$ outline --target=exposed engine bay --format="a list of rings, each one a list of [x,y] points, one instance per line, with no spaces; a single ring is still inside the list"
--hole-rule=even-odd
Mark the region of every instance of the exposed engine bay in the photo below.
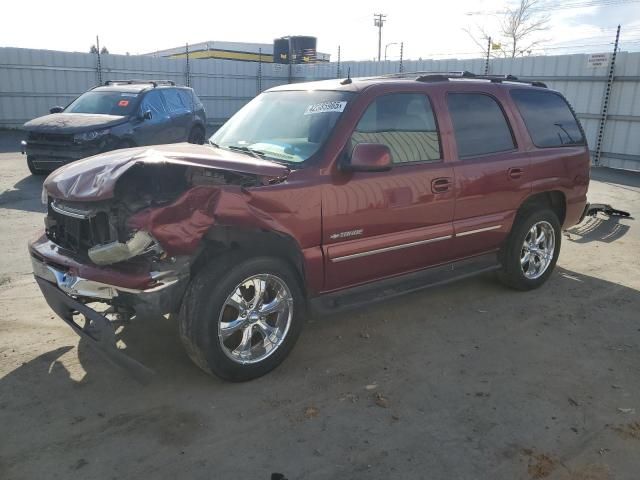
[[[237,189],[263,185],[266,180],[258,175],[186,165],[163,163],[138,163],[130,168],[118,179],[111,199],[94,202],[71,202],[48,197],[48,214],[45,221],[47,237],[57,245],[81,257],[87,256],[95,265],[108,265],[128,260],[141,255],[162,256],[167,253],[161,242],[150,232],[153,218],[162,207],[170,207],[177,202],[183,218],[194,213],[215,196],[219,186],[234,185]],[[179,223],[180,218],[169,208],[167,223]],[[187,199],[189,204],[185,205],[180,198]],[[174,253],[188,253],[182,251]]]

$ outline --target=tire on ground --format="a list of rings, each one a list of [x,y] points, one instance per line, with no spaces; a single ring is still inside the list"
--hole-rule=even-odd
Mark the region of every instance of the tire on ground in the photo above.
[[[507,241],[500,254],[502,267],[498,275],[501,282],[511,288],[524,291],[538,288],[549,278],[556,264],[560,250],[562,237],[560,224],[557,215],[547,207],[523,212],[517,216]],[[521,264],[521,252],[528,233],[533,225],[544,220],[549,223],[553,229],[555,242],[553,255],[550,263],[542,275],[535,279],[527,278],[524,274]]]
[[[246,256],[237,254],[217,257],[199,271],[191,281],[183,300],[178,319],[181,340],[189,356],[196,365],[206,372],[230,381],[246,381],[264,375],[278,366],[287,356],[295,344],[304,324],[304,300],[298,277],[289,264],[282,260],[270,257],[259,257],[243,260]],[[218,339],[218,324],[221,310],[227,298],[241,281],[258,274],[272,274],[283,280],[293,297],[293,314],[290,326],[283,343],[269,356],[260,362],[251,364],[241,364],[229,358],[223,350]]]

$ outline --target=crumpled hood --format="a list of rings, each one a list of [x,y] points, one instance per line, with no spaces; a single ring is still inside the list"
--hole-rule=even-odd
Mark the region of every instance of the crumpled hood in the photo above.
[[[73,201],[98,201],[112,198],[117,180],[133,166],[140,163],[151,164],[177,164],[231,171],[273,178],[282,178],[288,175],[289,169],[281,164],[209,146],[181,143],[176,144],[124,149],[101,154],[68,164],[52,172],[44,182],[44,188],[51,197]]]
[[[57,113],[36,118],[24,124],[24,129],[28,131],[38,132],[57,133],[72,134],[92,130],[106,128],[114,126],[125,121],[127,117],[115,115],[89,114],[73,113]]]

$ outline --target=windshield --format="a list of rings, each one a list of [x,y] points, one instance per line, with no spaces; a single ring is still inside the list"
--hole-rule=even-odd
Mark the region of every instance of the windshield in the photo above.
[[[255,98],[239,111],[212,136],[210,141],[221,148],[242,150],[272,159],[293,163],[303,162],[316,152],[325,141],[353,94],[347,92],[325,91],[278,91],[264,93]]]
[[[130,92],[104,91],[90,91],[83,94],[71,103],[63,112],[68,113],[104,114],[111,115],[127,116],[131,114],[135,107],[138,94]]]

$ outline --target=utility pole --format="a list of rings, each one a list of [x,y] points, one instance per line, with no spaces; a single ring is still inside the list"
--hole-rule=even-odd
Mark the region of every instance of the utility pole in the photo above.
[[[401,42],[400,45],[400,53],[399,72],[402,73],[403,73],[404,70],[403,65],[403,59],[404,51],[403,42]]]
[[[484,76],[489,74],[489,63],[491,47],[492,44],[491,37],[488,37],[487,53],[486,57],[485,66]]]
[[[615,66],[616,57],[618,49],[621,26],[618,24],[613,51],[609,66],[609,70],[605,92],[602,105],[597,141],[594,157],[594,162],[595,166],[599,166],[601,157],[606,123],[608,115],[608,110],[610,97],[614,80]]]
[[[341,76],[341,47],[342,46],[338,45],[337,56],[337,78],[340,78]]]
[[[386,15],[384,14],[378,13],[374,15],[374,26],[378,27],[378,61],[381,61],[381,48],[382,28],[386,20]]]

